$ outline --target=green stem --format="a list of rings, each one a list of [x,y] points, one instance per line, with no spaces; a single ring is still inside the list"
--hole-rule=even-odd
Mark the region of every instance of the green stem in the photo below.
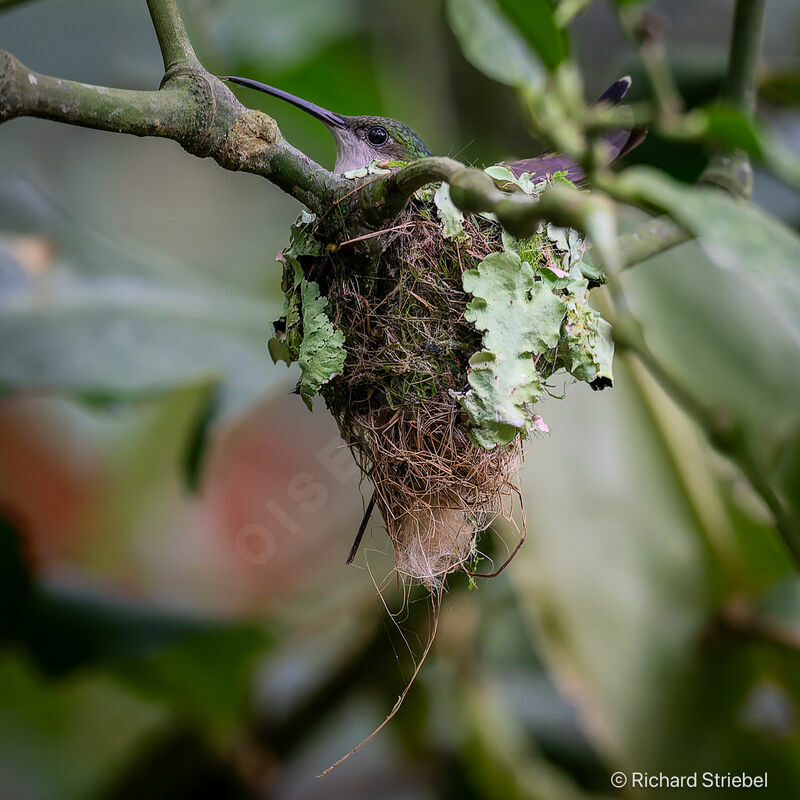
[[[147,0],[148,7],[162,54],[165,72],[169,72],[174,67],[179,64],[199,65],[178,9],[175,0]]]
[[[737,0],[734,17],[733,28],[729,57],[729,64],[725,95],[726,99],[748,116],[753,116],[756,105],[756,78],[759,59],[765,4],[765,0]]]
[[[756,79],[762,35],[765,0],[737,0],[735,9],[725,91],[725,98],[747,116],[752,118],[756,105]],[[714,185],[732,194],[746,199],[751,196],[753,184],[752,168],[748,157],[744,152],[737,150],[715,154],[700,180],[704,183]]]

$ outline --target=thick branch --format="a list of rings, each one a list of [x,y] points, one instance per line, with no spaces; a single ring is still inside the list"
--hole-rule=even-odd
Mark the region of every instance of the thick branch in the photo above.
[[[177,139],[186,131],[198,128],[197,109],[192,101],[191,84],[186,80],[174,82],[168,91],[134,91],[95,86],[46,76],[28,69],[10,54],[0,51],[0,122],[19,116],[32,116],[102,130],[145,136],[160,136]]]
[[[199,66],[198,62],[176,4],[175,0],[147,0],[148,7],[162,54],[165,72],[169,72],[176,64],[189,64]]]
[[[156,136],[175,140],[187,151],[199,157],[212,157],[226,169],[255,173],[268,179],[316,212],[324,212],[337,192],[347,190],[352,185],[332,174],[286,142],[272,118],[242,105],[223,82],[208,73],[196,62],[176,62],[166,76],[159,91],[132,91],[93,86],[43,75],[28,69],[9,53],[0,50],[0,123],[22,116],[32,116],[102,130],[145,136]],[[175,26],[175,18],[165,11],[159,22]],[[173,58],[173,49],[168,48],[164,59]],[[162,5],[174,8],[172,3]]]

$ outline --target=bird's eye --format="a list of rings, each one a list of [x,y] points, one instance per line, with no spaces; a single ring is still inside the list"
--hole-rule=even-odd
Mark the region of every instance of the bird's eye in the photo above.
[[[374,126],[368,130],[367,137],[370,143],[377,146],[385,144],[389,137],[389,136],[385,128],[378,126]]]

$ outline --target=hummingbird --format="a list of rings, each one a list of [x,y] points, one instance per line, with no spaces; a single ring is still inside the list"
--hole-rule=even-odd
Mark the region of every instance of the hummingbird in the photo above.
[[[301,109],[323,123],[334,137],[337,153],[334,172],[342,173],[366,167],[374,161],[388,161],[407,162],[432,155],[431,151],[418,135],[402,122],[379,116],[346,116],[337,114],[309,101],[255,80],[232,76],[223,76],[223,80],[279,98]],[[566,173],[566,177],[574,183],[580,183],[584,177],[582,170],[572,159],[560,154],[546,154],[542,156],[504,163],[516,177],[527,172],[532,179],[541,179],[558,172]],[[641,128],[623,128],[607,132],[604,136],[607,146],[608,163],[612,163],[638,145],[647,133]],[[623,99],[631,84],[631,77],[625,76],[612,83],[596,101],[594,105],[616,105]]]

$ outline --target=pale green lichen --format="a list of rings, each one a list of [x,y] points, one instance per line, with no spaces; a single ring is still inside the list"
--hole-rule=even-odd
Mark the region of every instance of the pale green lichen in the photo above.
[[[379,175],[388,174],[391,170],[383,166],[378,166],[379,162],[382,165],[393,166],[395,162],[380,162],[373,160],[369,165],[342,173],[342,177],[353,180],[363,178],[372,175]]]
[[[468,378],[471,390],[457,397],[470,418],[474,440],[487,449],[499,444],[509,444],[518,434],[526,432],[532,418],[527,409],[540,398],[543,391],[542,380],[535,362],[536,357],[555,348],[559,341],[562,322],[566,313],[566,306],[544,281],[537,280],[531,265],[513,252],[491,253],[482,261],[477,270],[467,270],[463,276],[463,287],[475,298],[468,304],[465,317],[483,332],[483,349],[471,358]]]
[[[612,383],[612,366],[614,347],[610,324],[601,317],[599,313],[589,305],[587,295],[588,288],[587,281],[574,281],[567,287],[569,291],[566,301],[567,311],[564,324],[564,331],[559,347],[559,357],[565,368],[577,379],[592,384],[600,379]]]
[[[327,299],[321,296],[318,283],[304,279],[300,258],[319,257],[324,253],[324,246],[311,235],[311,226],[317,217],[304,210],[291,230],[290,246],[278,257],[284,262],[283,288],[285,297],[281,318],[275,323],[276,336],[269,340],[269,351],[274,361],[283,360],[288,365],[297,360],[301,370],[299,391],[308,408],[312,409],[312,400],[321,387],[342,371],[346,357],[344,333],[335,328],[326,313]]]
[[[489,254],[474,270],[465,271],[462,280],[464,290],[474,296],[464,316],[483,332],[482,349],[470,359],[468,379],[470,390],[455,395],[468,416],[474,441],[486,448],[509,444],[516,436],[547,428],[532,408],[545,391],[544,381],[557,370],[563,368],[576,378],[598,388],[612,383],[613,343],[610,326],[588,303],[589,282],[584,275],[585,242],[576,231],[547,224],[531,239],[519,240],[503,232],[501,240],[505,252]],[[509,180],[505,167],[495,168],[492,177],[498,180]]]
[[[301,370],[300,393],[308,408],[312,410],[312,400],[322,386],[342,372],[346,357],[344,334],[335,328],[325,312],[327,305],[327,299],[321,296],[316,282],[302,280],[301,285],[301,295],[303,334],[299,349],[298,360]]]

